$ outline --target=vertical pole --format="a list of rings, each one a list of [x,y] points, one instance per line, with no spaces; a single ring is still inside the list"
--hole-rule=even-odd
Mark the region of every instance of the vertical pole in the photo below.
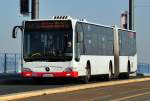
[[[148,73],[150,73],[150,65],[148,63],[148,70],[149,68]]]
[[[7,71],[7,53],[5,53],[4,56],[4,73],[8,72]]]
[[[16,61],[17,63],[16,58],[16,52],[15,54],[15,62],[14,60],[15,64],[15,69],[14,67],[15,71],[14,71],[16,74],[17,70],[16,72],[17,68],[16,63],[17,65]]]
[[[129,30],[134,30],[134,0],[129,0]]]
[[[32,0],[32,10],[31,19],[39,19],[39,0]]]

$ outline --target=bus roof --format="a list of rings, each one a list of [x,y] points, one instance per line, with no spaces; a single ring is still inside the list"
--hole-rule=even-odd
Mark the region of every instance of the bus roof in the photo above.
[[[82,19],[73,19],[72,17],[68,16],[54,16],[50,19],[41,19],[29,20],[25,20],[25,22],[28,21],[42,21],[55,20],[69,20],[77,22],[85,23],[95,25],[109,28],[113,28],[114,25],[112,26],[100,24],[95,23],[87,21],[88,20]],[[135,31],[121,28],[119,27],[116,28],[119,29],[126,31],[130,31],[135,32]]]

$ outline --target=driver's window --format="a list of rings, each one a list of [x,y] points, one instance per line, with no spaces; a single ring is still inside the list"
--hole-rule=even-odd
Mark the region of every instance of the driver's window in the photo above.
[[[80,60],[80,55],[83,54],[83,32],[81,23],[77,23],[76,25],[76,29],[75,40],[75,60],[78,61]]]

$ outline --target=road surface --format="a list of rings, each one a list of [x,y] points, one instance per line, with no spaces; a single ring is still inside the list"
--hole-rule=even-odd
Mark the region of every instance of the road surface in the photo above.
[[[64,93],[55,94],[47,95],[46,94],[39,96],[27,98],[19,100],[14,100],[17,101],[150,101],[150,81],[145,81],[143,82],[133,83],[127,84],[115,85],[113,86],[101,87],[89,89],[76,91]]]
[[[0,78],[0,96],[3,95],[15,93],[24,92],[38,90],[46,89],[51,88],[63,87],[68,86],[80,84],[78,83],[72,82],[64,80],[53,80],[47,79],[49,80],[39,81],[39,82],[32,80],[34,79],[25,78],[17,77],[13,77],[9,78],[11,77],[6,78],[2,77],[4,78]]]

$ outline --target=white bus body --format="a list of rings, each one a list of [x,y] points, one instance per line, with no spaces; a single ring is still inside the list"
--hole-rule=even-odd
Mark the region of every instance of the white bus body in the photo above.
[[[113,76],[117,77],[122,74],[126,74],[128,75],[133,72],[136,72],[137,68],[137,62],[136,39],[136,33],[132,31],[125,30],[115,27],[110,27],[96,24],[88,22],[84,20],[78,20],[70,18],[64,17],[54,17],[54,19],[48,20],[44,20],[24,21],[23,25],[22,48],[22,70],[21,75],[24,77],[34,78],[43,77],[64,77],[62,78],[68,77],[75,78],[84,77],[88,75],[92,76],[97,75],[107,75],[112,78]],[[72,50],[68,53],[64,52],[68,47]],[[58,38],[54,35],[59,35],[64,34],[62,37]],[[71,41],[71,48],[67,46],[69,41]],[[87,75],[87,69],[91,70]],[[50,23],[55,21],[58,23]],[[49,53],[45,51],[47,49]],[[67,40],[65,38],[67,35]],[[66,40],[68,41],[66,45]],[[47,53],[49,55],[44,55]],[[65,37],[66,33],[68,33]],[[64,32],[63,27],[65,30]],[[125,40],[124,35],[126,38]]]

